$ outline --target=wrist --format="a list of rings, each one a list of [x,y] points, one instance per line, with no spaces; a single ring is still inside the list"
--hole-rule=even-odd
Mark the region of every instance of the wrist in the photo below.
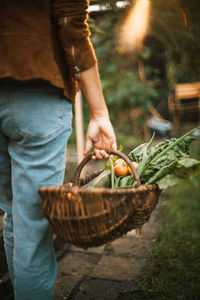
[[[106,109],[100,110],[90,111],[91,120],[92,119],[98,120],[103,119],[109,119],[109,114],[107,108]]]

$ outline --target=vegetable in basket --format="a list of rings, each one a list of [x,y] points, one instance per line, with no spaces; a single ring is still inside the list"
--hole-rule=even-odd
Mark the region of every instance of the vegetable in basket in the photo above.
[[[195,128],[179,138],[172,138],[161,142],[154,146],[152,145],[154,134],[148,143],[141,144],[130,152],[128,156],[133,163],[135,168],[136,168],[142,184],[147,185],[154,183],[158,185],[159,189],[164,189],[172,186],[185,180],[188,180],[195,177],[200,174],[200,161],[194,159],[190,157],[189,152],[190,145],[195,139],[195,137],[189,135],[197,129]],[[105,166],[106,170],[98,176],[99,178],[103,177],[103,184],[97,186],[116,188],[134,188],[136,183],[134,178],[127,166],[126,162],[116,156],[112,159],[109,159]],[[110,171],[105,175],[105,171]]]
[[[122,159],[120,158],[119,160],[118,158],[114,164],[114,172],[116,176],[124,176],[128,174],[128,172],[129,172],[127,163]]]
[[[190,157],[189,152],[190,145],[195,139],[195,137],[188,136],[197,129],[193,129],[181,137],[177,139],[178,138],[171,138],[170,140],[166,140],[159,143],[155,147],[151,147],[152,138],[149,143],[141,145],[132,151],[128,155],[131,160],[136,160],[139,164],[138,170],[138,174],[143,184],[149,184],[156,183],[160,189],[164,189],[168,187],[172,186],[184,180],[188,180],[200,174],[200,161],[194,159]]]
[[[85,187],[92,188],[97,187],[95,188],[100,187],[110,187],[111,185],[111,171],[109,170],[105,170],[101,173],[95,178],[90,181],[90,182],[85,185]]]

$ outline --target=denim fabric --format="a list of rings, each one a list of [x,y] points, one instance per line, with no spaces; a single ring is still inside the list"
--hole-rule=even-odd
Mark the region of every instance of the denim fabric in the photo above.
[[[4,242],[9,270],[11,280],[14,288],[15,300],[47,300],[52,299],[54,284],[57,272],[57,266],[56,259],[52,243],[52,234],[48,222],[43,215],[41,206],[42,202],[38,192],[39,186],[60,185],[63,183],[65,166],[66,150],[66,145],[71,133],[72,104],[65,99],[60,98],[58,89],[47,85],[39,88],[22,83],[18,85],[11,84],[0,84],[0,207],[6,212],[4,216]]]

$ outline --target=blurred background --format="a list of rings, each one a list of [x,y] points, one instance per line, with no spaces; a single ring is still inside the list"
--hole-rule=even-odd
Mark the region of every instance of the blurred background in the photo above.
[[[155,137],[160,139],[180,135],[200,124],[200,37],[199,33],[200,27],[199,13],[200,9],[200,2],[195,0],[127,0],[121,1],[111,0],[107,1],[101,0],[92,0],[89,8],[90,14],[89,22],[91,33],[91,38],[95,48],[99,64],[102,86],[118,142],[118,147],[123,146],[123,151],[126,153],[142,142],[149,140],[153,132],[157,133]],[[77,116],[78,126],[76,122],[74,113],[74,129],[68,147],[69,160],[76,165],[77,161],[77,138],[84,139],[84,137],[89,119],[89,112],[83,98],[81,106],[82,117]],[[70,165],[68,170],[73,170]],[[83,127],[79,126],[81,121]],[[196,131],[198,137],[200,132]]]

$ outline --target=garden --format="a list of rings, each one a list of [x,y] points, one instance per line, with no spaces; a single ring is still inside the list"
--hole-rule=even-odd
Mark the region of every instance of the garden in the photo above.
[[[107,160],[90,160],[82,175],[104,168],[102,172],[85,183],[86,187],[71,186],[80,157],[79,141],[83,144],[90,116],[89,110],[82,94],[79,104],[79,113],[78,118],[76,104],[74,105],[73,130],[67,148],[67,160],[65,180],[69,185],[58,187],[47,187],[42,190],[44,194],[43,211],[46,218],[50,217],[51,225],[55,220],[54,247],[58,264],[58,274],[55,285],[54,300],[61,300],[196,300],[200,299],[200,217],[200,119],[200,2],[196,0],[90,0],[88,23],[91,33],[91,37],[96,53],[103,91],[117,139],[118,150],[129,156],[126,163],[116,155]],[[3,211],[0,211],[0,293],[3,300],[13,299],[12,287],[8,272],[3,243]],[[78,192],[79,188],[83,190],[82,195],[86,195],[84,202]],[[79,241],[71,242],[78,231]],[[65,236],[65,242],[60,238],[59,234]],[[82,177],[82,184],[87,177]],[[77,131],[78,122],[80,126]]]
[[[102,10],[91,12],[89,21],[91,32],[91,38],[94,44],[99,64],[102,86],[116,135],[119,148],[126,154],[139,145],[150,140],[155,131],[155,143],[174,137],[178,137],[190,129],[198,126],[199,118],[198,111],[190,113],[183,114],[179,127],[175,130],[168,131],[163,134],[159,127],[152,129],[148,124],[148,120],[157,117],[171,122],[173,128],[173,117],[168,104],[169,94],[173,94],[176,84],[193,83],[198,82],[200,77],[200,38],[199,34],[200,24],[199,14],[200,4],[194,0],[189,1],[183,0],[151,0],[146,32],[139,47],[127,45],[130,50],[120,48],[119,39],[124,22],[132,7],[137,1],[125,1],[124,8],[117,6],[117,1],[109,1],[92,1],[91,4],[99,4]],[[161,207],[159,211],[159,222],[160,226],[157,237],[153,243],[147,263],[140,275],[137,291],[121,293],[119,299],[157,299],[161,300],[182,299],[199,299],[200,295],[199,279],[200,257],[199,251],[200,243],[200,223],[199,219],[200,197],[200,176],[194,179],[188,180],[186,184],[177,185],[164,191]],[[200,146],[199,135],[191,146],[190,155],[200,161]],[[89,111],[83,100],[84,131],[86,130],[89,119]],[[74,131],[69,144],[69,150],[75,148],[76,140]]]

